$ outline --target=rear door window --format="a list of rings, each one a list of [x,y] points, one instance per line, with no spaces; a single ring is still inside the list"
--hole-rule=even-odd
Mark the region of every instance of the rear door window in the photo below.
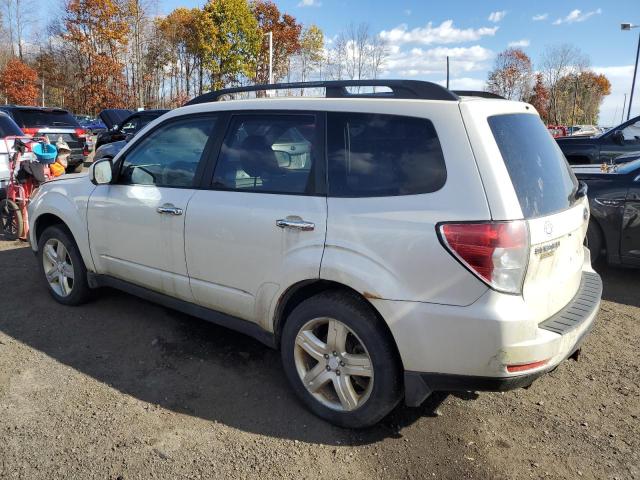
[[[444,157],[439,140],[432,122],[426,119],[393,115],[354,113],[327,113],[329,195],[343,197],[393,196],[427,193],[439,190],[446,182],[446,170]]]
[[[49,110],[41,110],[15,109],[13,115],[17,124],[22,128],[47,127],[60,127],[75,128],[80,126],[77,120],[69,113],[65,111]]]
[[[574,194],[578,187],[578,182],[559,147],[537,115],[519,113],[496,115],[488,118],[488,122],[510,177],[525,218],[532,218],[551,214],[565,209],[571,206]]]
[[[316,170],[318,161],[322,161],[318,147],[320,135],[315,114],[299,114],[295,115],[277,114],[234,116],[224,140],[214,172],[213,187],[218,189],[287,194],[315,194],[318,190]]]

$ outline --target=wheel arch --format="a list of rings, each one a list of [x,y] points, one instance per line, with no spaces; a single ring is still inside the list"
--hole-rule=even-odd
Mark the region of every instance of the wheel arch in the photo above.
[[[386,337],[391,341],[396,355],[400,365],[403,365],[401,356],[399,352],[397,343],[389,327],[380,312],[369,300],[367,292],[362,293],[342,283],[331,280],[317,279],[311,279],[298,282],[290,287],[280,296],[276,305],[273,317],[273,329],[276,348],[280,349],[280,341],[283,328],[290,313],[300,304],[313,296],[328,290],[337,290],[360,299],[363,303],[379,320],[384,329]]]

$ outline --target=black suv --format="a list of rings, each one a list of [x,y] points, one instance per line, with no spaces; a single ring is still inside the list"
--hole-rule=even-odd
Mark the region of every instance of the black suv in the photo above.
[[[0,109],[10,115],[26,135],[39,136],[47,136],[52,143],[56,143],[60,137],[67,143],[71,150],[67,171],[72,172],[81,167],[84,160],[83,150],[85,146],[87,132],[67,110],[56,108],[33,107],[4,105]]]
[[[145,126],[152,121],[170,110],[162,109],[145,110],[134,112],[118,109],[103,110],[99,116],[108,128],[108,130],[99,134],[96,143],[96,149],[105,144],[129,139]],[[130,114],[122,116],[126,112]]]
[[[640,152],[640,115],[600,135],[592,137],[563,137],[555,139],[570,164],[585,164],[611,162],[617,157],[633,152]]]

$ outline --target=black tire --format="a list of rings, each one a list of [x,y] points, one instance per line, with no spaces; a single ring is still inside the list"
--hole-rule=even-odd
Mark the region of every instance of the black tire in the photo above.
[[[23,236],[24,230],[24,222],[21,211],[17,204],[11,200],[5,198],[0,201],[0,227],[2,232],[7,240],[15,240]]]
[[[285,373],[295,393],[314,414],[335,425],[348,428],[363,428],[375,424],[391,412],[403,396],[402,369],[395,346],[386,327],[365,300],[352,293],[334,290],[321,293],[306,300],[296,307],[286,320],[281,336],[281,356]],[[338,320],[352,330],[365,347],[369,355],[373,371],[373,384],[367,399],[358,407],[349,411],[341,411],[328,407],[315,398],[306,388],[296,367],[295,358],[295,344],[298,333],[309,320],[326,317]]]
[[[47,228],[42,234],[38,242],[38,252],[37,257],[42,278],[48,290],[53,298],[61,304],[74,306],[82,304],[89,300],[91,296],[91,291],[88,285],[86,267],[74,240],[68,229],[61,225],[54,225]],[[73,271],[73,283],[69,294],[65,296],[58,294],[47,281],[44,269],[44,263],[43,259],[45,244],[52,239],[57,240],[63,244],[66,249],[71,260]]]
[[[602,251],[603,247],[603,242],[602,233],[600,228],[594,221],[590,221],[588,226],[587,235],[587,247],[589,248],[591,259],[592,264],[597,263],[601,256]]]

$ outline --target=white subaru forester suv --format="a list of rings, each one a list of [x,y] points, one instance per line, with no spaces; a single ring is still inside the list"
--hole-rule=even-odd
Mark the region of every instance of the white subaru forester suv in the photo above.
[[[30,204],[30,241],[48,289],[58,302],[74,306],[87,300],[91,289],[107,285],[245,333],[281,351],[284,370],[297,396],[317,415],[339,426],[362,427],[378,422],[402,400],[415,407],[434,391],[503,390],[526,386],[576,352],[593,323],[599,307],[602,286],[583,244],[589,217],[587,197],[532,105],[472,92],[453,92],[429,82],[390,80],[322,82],[229,89],[205,94],[149,123],[113,160],[96,161],[87,174],[68,175],[42,185]],[[278,97],[217,101],[240,92],[306,87],[324,89],[324,97]]]

